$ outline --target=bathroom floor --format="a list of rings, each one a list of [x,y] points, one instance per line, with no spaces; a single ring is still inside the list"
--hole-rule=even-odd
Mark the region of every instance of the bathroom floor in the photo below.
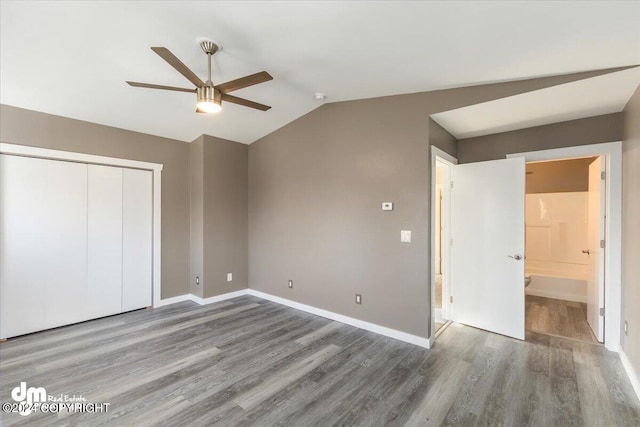
[[[577,302],[554,299],[530,295],[526,295],[525,303],[526,313],[525,330],[545,334],[559,336],[596,344],[597,340],[593,334],[590,327],[587,322],[587,308],[586,304]]]

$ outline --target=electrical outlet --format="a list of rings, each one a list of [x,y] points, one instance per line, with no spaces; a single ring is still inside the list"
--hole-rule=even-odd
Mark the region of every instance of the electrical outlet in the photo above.
[[[196,285],[199,285],[199,276],[196,276],[195,281]]]
[[[231,282],[233,280],[232,277],[232,273],[227,273],[227,282]]]
[[[293,288],[293,282],[292,280],[288,280],[288,286],[289,288]]]
[[[355,297],[355,303],[358,304],[362,304],[362,298],[361,294],[356,294]]]
[[[627,335],[628,335],[628,323],[625,319],[624,326],[624,334]]]

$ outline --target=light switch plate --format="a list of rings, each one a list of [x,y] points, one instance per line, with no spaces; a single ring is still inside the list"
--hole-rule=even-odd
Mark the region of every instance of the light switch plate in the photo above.
[[[230,282],[232,281],[232,273],[227,273],[227,281]]]
[[[411,230],[401,230],[401,242],[408,243],[412,242],[411,241]]]
[[[385,211],[392,211],[393,209],[393,203],[391,202],[383,202],[382,205],[382,210]]]

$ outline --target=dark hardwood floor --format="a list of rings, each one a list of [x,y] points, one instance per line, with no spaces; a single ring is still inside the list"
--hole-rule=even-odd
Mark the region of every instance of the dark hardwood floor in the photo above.
[[[139,311],[12,339],[0,345],[0,401],[11,402],[11,390],[25,380],[28,387],[44,387],[50,396],[80,395],[90,403],[110,403],[107,413],[44,414],[40,412],[24,415],[1,413],[0,425],[72,425],[261,426],[280,425],[303,426],[360,425],[368,426],[423,425],[545,425],[640,426],[640,406],[617,355],[598,346],[527,332],[527,343],[456,324],[447,326],[431,351],[253,297],[248,296],[206,306],[185,302],[157,309]]]

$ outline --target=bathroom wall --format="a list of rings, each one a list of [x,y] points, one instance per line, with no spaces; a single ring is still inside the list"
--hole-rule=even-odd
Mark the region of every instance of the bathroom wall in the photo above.
[[[526,165],[526,193],[532,193],[582,192],[588,191],[589,172],[588,167],[595,157],[555,161],[530,163]]]
[[[588,192],[569,192],[565,193],[542,193],[526,195],[526,236],[527,272],[579,279],[586,279],[588,255],[581,253],[583,249],[587,248],[587,200]]]

